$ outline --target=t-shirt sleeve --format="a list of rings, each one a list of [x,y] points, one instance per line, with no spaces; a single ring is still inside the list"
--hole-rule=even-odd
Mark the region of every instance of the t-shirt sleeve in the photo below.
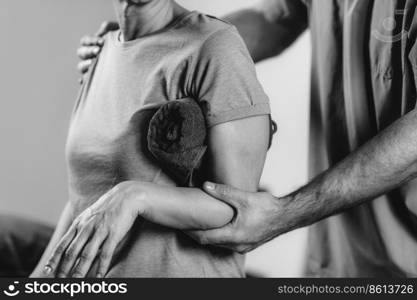
[[[195,63],[193,68],[192,75],[189,79],[189,86],[191,90],[191,94],[199,101],[205,112],[208,126],[211,127],[218,124],[259,115],[263,115],[270,114],[269,100],[257,78],[254,64],[242,39],[234,27],[230,27],[212,34],[203,44],[194,58]]]

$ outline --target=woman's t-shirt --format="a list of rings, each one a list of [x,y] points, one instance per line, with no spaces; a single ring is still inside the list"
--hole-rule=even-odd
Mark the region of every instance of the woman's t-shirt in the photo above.
[[[119,32],[112,32],[106,38],[106,42],[98,59],[88,74],[73,112],[67,144],[70,201],[79,213],[96,201],[105,193],[120,182],[131,180],[144,181],[167,185],[176,184],[148,154],[146,146],[147,125],[156,108],[169,101],[190,97],[197,100],[203,109],[209,127],[225,122],[270,113],[268,99],[257,79],[253,62],[244,43],[233,26],[215,18],[193,11],[178,20],[169,27],[151,35],[127,42],[119,42]],[[229,251],[200,246],[181,232],[141,220],[135,225],[120,255],[114,262],[108,276],[133,277],[238,277],[244,275],[242,256]]]

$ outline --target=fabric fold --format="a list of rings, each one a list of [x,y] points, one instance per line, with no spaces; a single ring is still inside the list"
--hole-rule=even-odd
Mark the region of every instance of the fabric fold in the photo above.
[[[200,168],[207,146],[206,142],[207,134],[207,130],[205,118],[201,109],[194,99],[189,98],[171,101],[161,106],[152,118],[149,125],[148,140],[148,149],[164,170],[172,176],[173,176],[177,183],[183,186],[194,186],[194,172]]]

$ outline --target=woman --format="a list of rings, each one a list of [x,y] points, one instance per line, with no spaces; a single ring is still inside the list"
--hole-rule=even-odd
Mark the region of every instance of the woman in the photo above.
[[[243,257],[236,253],[199,245],[182,232],[187,230],[218,228],[232,221],[235,213],[231,207],[210,197],[198,188],[182,188],[162,170],[160,165],[146,155],[144,138],[154,108],[173,100],[194,98],[204,112],[208,130],[208,150],[204,165],[206,171],[203,179],[220,182],[250,191],[257,191],[268,145],[270,124],[268,100],[256,78],[253,62],[235,28],[225,22],[197,12],[190,12],[171,0],[114,0],[120,30],[107,35],[100,57],[85,79],[82,91],[74,110],[68,137],[67,149],[70,197],[53,237],[32,276],[69,277],[244,277]]]

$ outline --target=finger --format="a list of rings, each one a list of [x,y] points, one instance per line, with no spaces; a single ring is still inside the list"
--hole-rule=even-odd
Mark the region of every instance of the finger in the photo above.
[[[72,272],[72,278],[85,278],[93,263],[98,255],[99,250],[105,238],[107,236],[97,231],[96,231],[94,236],[88,243],[85,247],[81,254],[80,254],[78,262],[76,266]]]
[[[77,67],[78,71],[83,74],[84,74],[88,71],[90,66],[91,66],[92,62],[92,60],[90,59],[86,60],[84,60],[80,62],[79,63]]]
[[[105,21],[107,22],[103,22],[100,27],[95,36],[102,37],[110,31],[118,30],[119,29],[119,25],[117,22],[113,22]]]
[[[103,246],[99,257],[98,268],[96,276],[98,278],[103,278],[107,273],[114,255],[116,247],[117,247],[117,243],[114,238],[113,239],[110,235],[105,242]]]
[[[217,184],[209,182],[206,182],[203,186],[205,192],[206,192],[213,197],[223,201],[228,204],[238,209],[242,204],[246,202],[249,197],[249,195],[247,192],[241,191],[230,186],[226,185]]]
[[[56,275],[56,271],[58,266],[61,259],[68,247],[75,237],[77,233],[76,227],[72,226],[69,230],[64,236],[55,248],[54,248],[52,256],[49,259],[43,270],[43,276],[46,277],[52,277]]]
[[[202,245],[211,245],[218,246],[234,244],[234,237],[236,233],[234,229],[231,225],[226,225],[228,226],[218,229],[202,231],[191,231],[186,233],[195,240]]]
[[[77,51],[77,56],[82,60],[84,60],[97,57],[101,50],[101,47],[97,46],[83,46],[85,47],[80,47]]]
[[[96,274],[97,274],[99,260],[100,254],[101,253],[99,253],[94,260],[92,265],[88,271],[86,277],[89,278],[96,278]],[[100,252],[100,250],[98,251]]]
[[[67,277],[69,273],[74,266],[76,262],[79,257],[80,252],[82,251],[90,237],[93,231],[90,226],[87,226],[82,229],[73,240],[71,244],[68,247],[64,254],[58,267],[57,274],[58,278],[63,278]]]
[[[102,37],[96,36],[85,36],[81,38],[80,42],[81,46],[88,47],[94,46],[98,46],[100,47],[104,45],[104,40]]]

